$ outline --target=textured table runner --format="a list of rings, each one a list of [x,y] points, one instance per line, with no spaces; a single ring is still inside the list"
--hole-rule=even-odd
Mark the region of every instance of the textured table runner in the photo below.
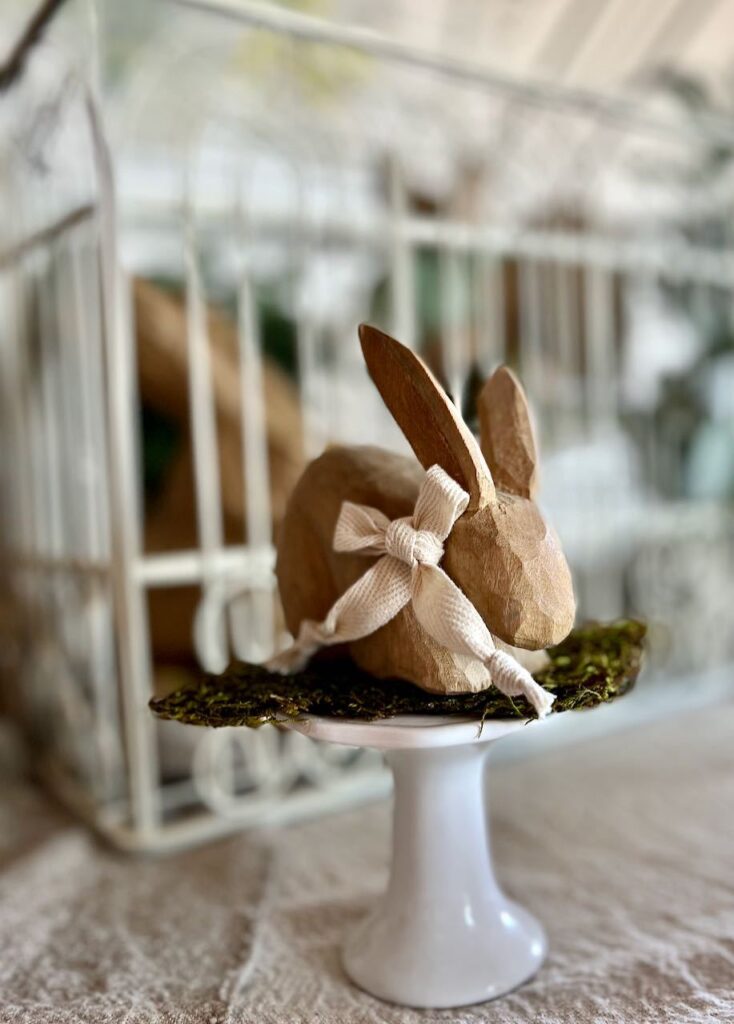
[[[532,983],[498,1002],[457,1011],[415,1012],[381,1003],[349,986],[339,965],[339,943],[386,883],[390,815],[385,804],[266,836],[250,834],[172,858],[133,860],[104,850],[81,827],[48,805],[43,796],[24,784],[4,783],[0,800],[0,1021],[28,1024],[103,1024],[107,1022],[185,1024],[359,1024],[438,1021],[555,1024],[734,1021],[734,706],[667,720],[518,763],[497,766],[491,782],[493,841],[499,875],[507,888],[547,924],[551,950],[546,966]]]

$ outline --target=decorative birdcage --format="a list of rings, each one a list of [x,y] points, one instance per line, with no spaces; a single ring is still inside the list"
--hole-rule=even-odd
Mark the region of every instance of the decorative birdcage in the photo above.
[[[734,655],[731,589],[734,470],[720,453],[734,421],[732,377],[734,256],[728,224],[734,133],[727,120],[682,100],[678,79],[659,77],[642,102],[492,73],[481,64],[287,8],[206,0],[166,6],[177,33],[156,32],[106,88],[99,87],[100,50],[71,66],[54,38],[30,56],[11,89],[2,142],[7,214],[0,253],[4,549],[13,619],[5,654],[46,778],[121,846],[155,848],[182,844],[250,823],[282,821],[343,806],[386,790],[381,764],[366,753],[328,750],[289,732],[168,728],[147,713],[149,697],[204,670],[221,671],[232,657],[261,660],[285,641],[274,582],[274,542],[287,493],[306,461],[330,442],[401,444],[359,364],[356,323],[371,319],[422,352],[471,420],[476,383],[501,360],[518,367],[544,429],[544,501],[571,557],[583,616],[645,615],[653,622],[653,659],[665,676],[727,665]]]

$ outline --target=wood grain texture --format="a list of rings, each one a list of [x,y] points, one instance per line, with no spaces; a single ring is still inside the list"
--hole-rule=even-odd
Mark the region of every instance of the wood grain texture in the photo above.
[[[572,628],[575,615],[575,602],[570,571],[556,534],[546,522],[535,504],[517,496],[498,492],[498,502],[472,515],[464,515],[456,523],[446,543],[442,566],[475,606],[493,634],[512,646],[534,651],[559,643]]]
[[[479,395],[478,406],[480,427],[481,449],[492,473],[495,484],[498,490],[530,499],[534,497],[537,489],[537,450],[528,403],[522,386],[512,371],[503,365],[487,381]]]
[[[484,457],[473,435],[464,422],[459,412],[428,368],[416,354],[394,339],[373,327],[362,323],[359,329],[360,343],[369,372],[385,403],[425,470],[437,463],[470,494],[469,509],[481,508],[494,498],[495,489]]]
[[[494,637],[530,669],[540,667],[543,649],[559,643],[572,629],[576,605],[570,572],[557,537],[529,496],[534,491],[535,449],[524,393],[509,371],[497,371],[486,393],[494,410],[485,416],[483,430],[496,464],[496,474],[506,487],[496,490],[476,442],[445,394],[419,359],[404,346],[372,328],[361,328],[361,339],[369,369],[386,403],[425,467],[438,463],[467,489],[474,486],[472,503],[455,524],[445,544],[442,567],[475,606]],[[336,600],[369,568],[375,558],[333,551],[334,528],[344,500],[379,508],[390,520],[412,514],[424,472],[414,459],[372,447],[332,447],[307,467],[288,503],[278,548],[276,572],[288,629],[296,636],[302,619],[323,620]],[[492,678],[481,663],[454,655],[431,638],[419,625],[409,604],[380,630],[348,646],[357,666],[380,678],[401,677],[437,694],[486,690]],[[517,648],[533,652],[526,658]]]
[[[376,447],[332,447],[308,466],[288,505],[278,548],[276,571],[287,627],[295,635],[303,618],[322,620],[338,597],[374,563],[375,558],[333,551],[332,542],[336,522],[344,499],[381,509],[390,519],[411,515],[424,473],[415,460]],[[377,632],[348,646],[352,657],[361,668],[380,678],[397,677],[413,681],[427,690],[442,693],[484,689],[490,680],[482,675],[481,685],[469,686],[464,673],[451,654],[422,630],[409,605]]]

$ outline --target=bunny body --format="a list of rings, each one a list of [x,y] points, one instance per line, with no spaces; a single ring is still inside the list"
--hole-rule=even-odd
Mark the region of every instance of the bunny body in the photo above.
[[[295,636],[303,619],[323,620],[336,600],[369,568],[372,558],[333,550],[334,529],[344,500],[377,508],[391,520],[412,514],[425,469],[437,462],[470,493],[470,503],[446,540],[442,567],[471,601],[500,645],[535,652],[520,659],[531,672],[544,660],[543,648],[559,642],[572,628],[575,606],[569,570],[556,537],[533,502],[535,459],[529,424],[523,417],[524,397],[516,381],[503,370],[490,379],[488,400],[498,406],[482,418],[482,441],[493,462],[492,472],[451,402],[419,359],[398,343],[371,328],[360,329],[367,365],[387,404],[422,462],[374,447],[332,447],[307,467],[289,501],[279,540],[276,573],[288,628]],[[348,645],[352,657],[360,667],[378,677],[405,678],[430,691],[443,693],[482,690],[491,684],[490,672],[479,662],[450,652],[422,630],[410,604],[374,633]]]

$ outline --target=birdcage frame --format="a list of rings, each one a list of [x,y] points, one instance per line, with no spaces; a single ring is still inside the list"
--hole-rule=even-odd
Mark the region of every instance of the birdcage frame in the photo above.
[[[116,170],[94,84],[75,75],[64,75],[72,100],[84,113],[95,183],[92,197],[29,230],[21,214],[0,262],[14,328],[2,350],[6,368],[9,448],[13,465],[7,472],[10,576],[26,617],[14,662],[31,707],[28,726],[36,735],[55,730],[55,741],[43,744],[42,772],[54,787],[119,846],[166,850],[248,825],[282,822],[338,809],[386,792],[386,776],[374,757],[348,752],[336,755],[292,734],[227,730],[204,733],[191,743],[191,767],[184,777],[163,783],[159,763],[161,732],[146,707],[153,691],[150,637],[146,609],[147,588],[197,583],[203,592],[197,647],[206,668],[222,668],[228,654],[221,623],[242,592],[258,595],[239,654],[251,650],[254,634],[260,656],[277,643],[272,618],[274,552],[266,508],[250,503],[247,536],[241,545],[225,544],[221,536],[214,420],[204,306],[206,291],[197,248],[202,210],[189,175],[173,209],[160,204],[154,217],[175,221],[183,249],[199,540],[196,550],[148,555],[141,542],[141,478],[130,283],[120,258],[120,234],[153,214],[151,206],[121,212],[116,189]],[[271,219],[255,226],[241,196],[205,210],[206,226],[232,224],[243,251],[253,230],[324,243],[336,239],[385,251],[391,301],[388,327],[410,345],[416,344],[415,255],[423,246],[440,252],[444,327],[441,351],[447,384],[460,395],[468,367],[452,316],[461,287],[460,262],[470,257],[486,276],[509,260],[518,268],[524,377],[534,398],[543,392],[539,317],[550,272],[563,285],[565,269],[582,270],[584,335],[584,408],[594,410],[591,427],[602,433],[617,414],[609,383],[616,371],[610,340],[614,274],[689,281],[701,295],[728,293],[734,281],[734,252],[668,239],[620,238],[554,226],[515,227],[453,216],[429,217],[410,210],[400,162],[389,165],[385,219],[371,223],[338,218],[328,223]],[[461,60],[430,54],[378,35],[278,8],[231,0],[185,2],[180,5],[299,41],[356,49],[377,59],[456,81],[529,107],[598,120],[651,135],[675,133],[677,127],[620,99],[503,77]],[[242,260],[237,291],[243,405],[248,411],[244,472],[254,496],[268,489],[259,382],[262,366],[250,268]],[[617,611],[630,580],[614,576],[618,538],[605,546],[597,533],[574,550],[575,566],[592,585],[605,566],[605,606]],[[480,370],[488,372],[504,355],[500,288],[488,294],[478,287],[477,352]],[[720,507],[699,508],[686,528],[677,515],[647,528],[646,540],[696,535],[703,529],[729,539],[730,519]],[[41,312],[40,360],[47,367],[33,408],[22,384],[28,372],[29,290]],[[64,459],[83,440],[89,464],[85,487],[74,493]],[[298,341],[302,378],[314,359],[310,324],[300,322]],[[714,115],[701,115],[695,130],[733,138],[732,128]],[[317,452],[324,439],[305,407],[305,426],[310,453]]]

